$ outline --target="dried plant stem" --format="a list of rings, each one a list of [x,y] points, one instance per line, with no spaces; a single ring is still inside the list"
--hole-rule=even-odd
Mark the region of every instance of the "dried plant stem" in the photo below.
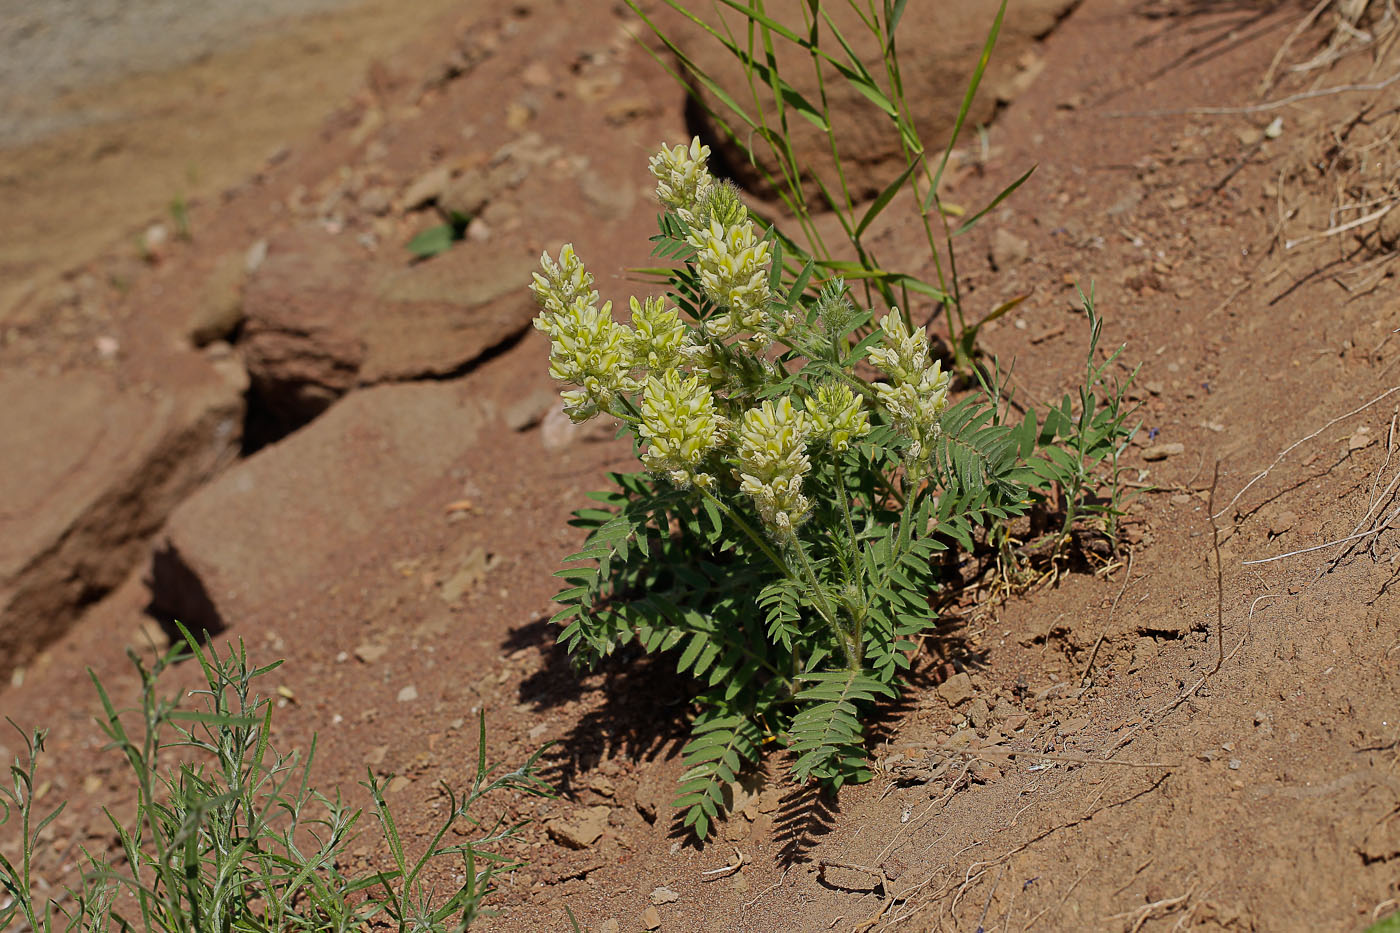
[[[1382,400],[1400,391],[1400,386],[1394,386],[1362,405],[1329,421],[1319,429],[1291,444],[1278,455],[1272,464],[1254,477],[1218,512],[1212,511],[1211,519],[1217,519],[1236,504],[1239,500],[1254,484],[1267,475],[1295,449],[1305,443],[1315,438],[1334,425],[1363,411]]]

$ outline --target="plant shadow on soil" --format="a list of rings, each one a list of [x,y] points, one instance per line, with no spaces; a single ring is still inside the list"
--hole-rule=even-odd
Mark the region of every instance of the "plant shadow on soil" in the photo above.
[[[589,694],[598,694],[601,701],[587,707],[555,746],[545,755],[542,775],[565,799],[574,796],[576,780],[611,756],[638,766],[679,756],[688,737],[687,711],[700,686],[690,678],[676,675],[671,655],[647,655],[631,644],[587,671],[576,666],[556,639],[558,628],[543,617],[511,631],[501,646],[505,653],[536,646],[544,656],[544,665],[521,682],[517,699],[540,711],[588,701]],[[868,719],[866,745],[872,750],[889,741],[923,698],[956,669],[981,668],[987,659],[979,652],[973,652],[956,630],[944,624],[927,636],[907,673],[900,695],[877,705]],[[785,786],[774,819],[778,864],[786,866],[798,861],[834,827],[839,805],[835,794],[814,784]],[[786,759],[780,753],[757,770],[761,784],[782,786]],[[672,815],[668,836],[687,845],[699,845],[679,810]]]

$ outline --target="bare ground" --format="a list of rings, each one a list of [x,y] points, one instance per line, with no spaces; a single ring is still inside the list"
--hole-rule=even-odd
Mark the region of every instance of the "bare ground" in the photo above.
[[[231,628],[261,655],[288,658],[279,741],[290,746],[319,732],[322,780],[350,788],[368,766],[412,778],[395,797],[411,829],[426,829],[439,780],[460,785],[475,758],[470,716],[486,708],[494,757],[514,761],[547,740],[561,800],[518,805],[534,823],[518,847],[532,862],[505,883],[493,930],[567,929],[565,904],[591,929],[638,929],[660,885],[680,896],[658,906],[663,930],[1358,930],[1400,893],[1396,563],[1396,352],[1395,246],[1373,223],[1336,229],[1395,198],[1395,91],[1330,92],[1263,109],[1255,91],[1304,8],[1086,1],[1043,43],[1041,75],[960,161],[949,197],[973,205],[1037,162],[1034,178],[962,249],[960,266],[975,302],[987,307],[1027,290],[1032,297],[984,335],[1030,401],[1056,399],[1079,375],[1085,328],[1071,282],[1094,283],[1112,344],[1137,375],[1145,433],[1128,457],[1135,492],[1122,556],[1008,592],[984,592],[924,645],[917,688],[884,718],[877,780],[827,800],[777,782],[758,789],[707,848],[689,846],[666,815],[686,713],[685,691],[665,664],[623,656],[598,673],[578,676],[552,644],[549,571],[578,538],[562,519],[630,455],[612,444],[580,442],[548,454],[537,430],[501,432],[336,568]],[[263,234],[299,185],[319,195],[362,165],[367,145],[383,142],[379,171],[406,184],[426,166],[425,156],[509,140],[522,66],[541,59],[553,65],[556,94],[542,94],[528,126],[553,141],[639,168],[649,147],[684,132],[680,101],[610,15],[567,20],[571,7],[540,3],[462,29],[500,35],[500,51],[481,67],[440,85],[420,82],[460,36],[447,30],[386,70],[406,76],[381,125],[362,135],[369,97],[221,202],[196,206],[193,239],[152,270],[138,264],[125,292],[103,291],[103,318],[79,334],[154,332],[219,254]],[[140,568],[0,699],[6,716],[54,726],[52,792],[76,799],[47,858],[105,839],[94,808],[114,793],[115,764],[98,755],[84,664],[129,694],[121,647],[136,639],[149,597]],[[597,210],[580,187],[559,182],[553,204],[521,203],[502,234],[541,248],[571,239],[595,268],[642,263],[646,247],[589,241]],[[473,396],[501,406],[546,382],[544,343],[532,334],[461,377]],[[1279,80],[1266,99],[1382,80],[1400,68],[1392,41]],[[88,344],[56,328],[62,313],[38,304],[0,363],[83,367]],[[544,825],[586,807],[606,807],[607,832],[581,852],[555,846]],[[437,588],[478,545],[494,555],[489,574],[459,605],[444,605]],[[954,671],[966,671],[991,714],[978,723],[934,689]],[[999,227],[1029,241],[1026,260],[993,271],[988,238]],[[888,264],[920,267],[916,238],[891,226],[878,245]],[[1329,22],[1321,18],[1292,44],[1285,61],[1305,61],[1329,42]],[[617,71],[616,90],[592,97],[580,89],[579,67]],[[659,102],[611,125],[602,113],[627,93]],[[389,649],[369,666],[352,653],[366,641]],[[1182,452],[1147,461],[1144,446],[1180,442]],[[424,219],[409,214],[396,229],[402,243]],[[475,504],[464,516],[443,509],[466,495]],[[528,46],[507,26],[514,18],[529,25]],[[1363,533],[1346,544],[1282,556]],[[419,701],[395,699],[411,683]],[[351,216],[349,234],[373,222]]]

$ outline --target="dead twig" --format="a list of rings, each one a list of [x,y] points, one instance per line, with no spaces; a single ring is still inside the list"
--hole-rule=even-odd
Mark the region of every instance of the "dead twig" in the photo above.
[[[768,894],[780,887],[784,883],[786,876],[793,866],[787,865],[779,879],[771,885],[760,892],[751,900],[745,903],[745,909],[750,909],[760,900]]]
[[[1112,765],[1135,768],[1175,768],[1175,764],[1168,762],[1143,762],[1108,760],[1086,756],[984,749],[977,755],[1000,755],[1010,758],[1024,758],[1061,763],[1104,765]]]
[[[1224,658],[1223,625],[1223,575],[1220,548],[1220,536],[1214,508],[1215,498],[1219,479],[1220,463],[1217,459],[1214,468],[1214,473],[1208,503],[1208,513],[1211,517],[1213,551],[1216,565],[1215,574],[1217,605],[1217,663],[1212,673],[1218,672],[1223,665]]]
[[[1217,519],[1236,504],[1239,500],[1253,485],[1266,476],[1295,449],[1305,443],[1316,438],[1330,427],[1363,411],[1382,400],[1400,391],[1400,385],[1389,389],[1355,409],[1334,418],[1312,433],[1291,444],[1278,455],[1273,463],[1255,476],[1218,512],[1212,512],[1211,519]]]
[[[1184,894],[1175,897],[1162,899],[1142,906],[1133,910],[1105,918],[1106,921],[1122,920],[1133,918],[1133,922],[1129,928],[1129,933],[1137,933],[1148,920],[1159,910],[1168,912],[1187,903],[1196,890],[1194,883]]]
[[[1335,236],[1384,217],[1396,206],[1394,202],[1378,210],[1343,224],[1315,233],[1309,234],[1293,240],[1285,241],[1284,248],[1288,250],[1303,243]]]
[[[1105,114],[1110,117],[1154,117],[1192,115],[1206,116],[1213,115],[1235,115],[1268,112],[1301,102],[1340,93],[1359,92],[1371,92],[1383,90],[1400,80],[1400,71],[1381,81],[1368,84],[1352,84],[1316,89],[1291,95],[1273,101],[1242,107],[1208,107],[1139,111],[1110,111]]]
[[[874,868],[855,863],[837,859],[821,858],[817,863],[819,878],[826,882],[825,869],[830,868],[836,868],[849,870],[868,875],[877,879],[881,888],[887,895],[892,893],[892,886],[888,877],[883,868]],[[851,891],[860,890],[835,882],[827,882],[842,890]]]
[[[1254,565],[1272,562],[1336,546],[1342,544],[1376,535],[1390,527],[1392,522],[1400,516],[1400,507],[1385,516],[1384,521],[1369,530],[1310,547],[1304,548],[1265,558],[1243,561],[1243,565]]]
[[[1128,557],[1125,576],[1121,587],[1111,606],[1102,630],[1094,645],[1089,658],[1082,673],[1080,686],[1084,687],[1088,682],[1093,665],[1102,644],[1105,639],[1115,611],[1126,589],[1131,576],[1133,555],[1130,550]]]
[[[1313,24],[1321,13],[1331,4],[1332,0],[1320,0],[1309,13],[1297,24],[1276,52],[1260,84],[1258,92],[1261,96],[1266,93],[1272,88],[1275,75],[1287,51],[1295,40]]]
[[[1092,869],[1086,869],[1073,881],[1059,901],[1053,907],[1057,913],[1065,904],[1076,887]],[[1052,909],[1048,906],[1031,918],[1023,928],[1022,933],[1027,933],[1036,922],[1045,914]]]
[[[1143,720],[1110,747],[1104,754],[1104,760],[1109,760],[1114,753],[1129,742],[1144,728],[1162,716],[1170,712],[1196,694],[1216,671],[1204,673],[1193,686],[1183,691],[1172,701],[1145,716]],[[1221,663],[1231,660],[1242,647],[1246,639],[1242,637],[1235,647],[1226,655]]]

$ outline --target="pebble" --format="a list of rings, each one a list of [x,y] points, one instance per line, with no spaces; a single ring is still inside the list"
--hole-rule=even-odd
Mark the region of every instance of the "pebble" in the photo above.
[[[388,650],[387,646],[375,644],[367,643],[355,647],[354,654],[361,662],[368,664],[373,664],[379,660],[386,654]]]
[[[679,900],[680,895],[676,892],[664,886],[659,886],[652,891],[650,895],[650,900],[653,905],[659,905],[673,903]]]
[[[402,204],[405,210],[412,210],[426,203],[434,201],[440,196],[451,180],[451,169],[447,166],[438,166],[421,175],[411,183],[403,195]]]
[[[1028,240],[1014,234],[1004,228],[1000,228],[994,233],[990,251],[992,262],[996,269],[1002,270],[1023,262],[1029,257],[1030,247]]]
[[[648,930],[656,930],[660,928],[662,923],[660,914],[655,906],[647,908],[642,917],[644,927]]]
[[[1376,437],[1371,434],[1369,427],[1364,426],[1357,429],[1348,440],[1348,450],[1353,451],[1363,449],[1375,441]]]
[[[950,707],[954,707],[974,697],[970,676],[965,672],[953,675],[938,686],[937,691]]]
[[[397,696],[398,702],[409,702],[417,700],[419,695],[415,685],[407,685],[398,692]]]
[[[989,721],[991,713],[987,703],[985,699],[979,697],[974,699],[968,710],[968,717],[974,727],[980,730],[985,728]]]
[[[1171,456],[1175,456],[1184,453],[1185,447],[1183,443],[1177,442],[1154,444],[1144,449],[1142,455],[1144,460],[1150,462],[1164,460]]]
[[[575,849],[586,849],[595,843],[603,834],[608,824],[610,808],[606,806],[595,806],[582,811],[572,820],[556,819],[548,821],[545,827],[550,837],[562,845]]]

